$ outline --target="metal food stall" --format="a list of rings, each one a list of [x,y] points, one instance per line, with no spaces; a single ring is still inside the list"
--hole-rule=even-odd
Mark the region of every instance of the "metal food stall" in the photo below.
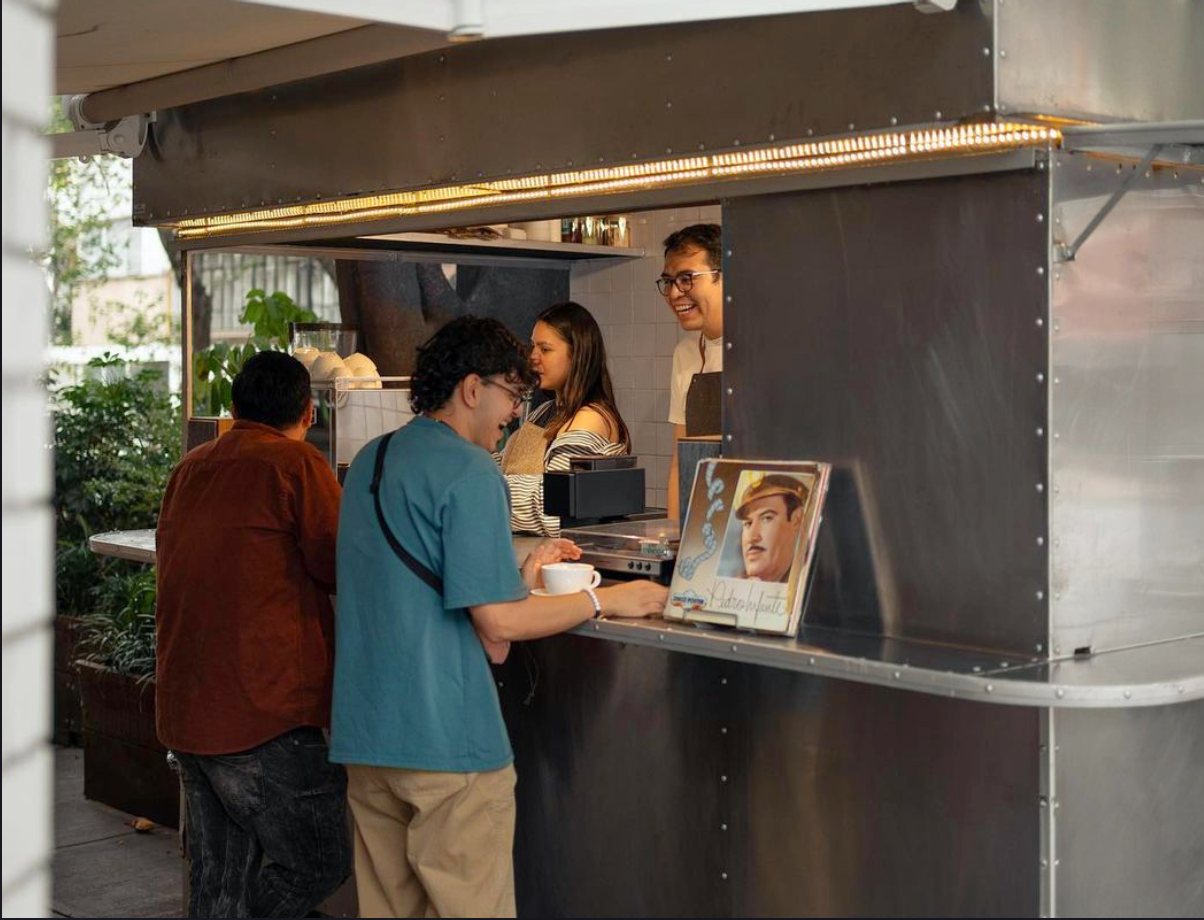
[[[810,600],[797,639],[658,622],[595,622],[516,652],[497,679],[518,762],[517,898],[521,915],[1200,915],[1204,907],[1204,192],[1204,7],[1186,2],[969,0],[929,15],[908,4],[471,44],[159,113],[151,149],[135,161],[135,218],[174,229],[187,256],[247,248],[371,260],[415,258],[405,235],[451,227],[718,202],[723,210],[726,314],[721,452],[735,458],[824,460],[834,465]]]

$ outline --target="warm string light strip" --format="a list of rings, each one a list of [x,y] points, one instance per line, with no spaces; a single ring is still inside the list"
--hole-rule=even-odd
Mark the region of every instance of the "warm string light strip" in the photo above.
[[[870,134],[716,154],[434,188],[255,210],[180,221],[175,225],[177,238],[186,239],[242,232],[305,228],[476,209],[505,203],[566,198],[695,183],[710,179],[821,171],[960,154],[986,153],[1061,142],[1061,133],[1055,128],[1023,123],[1003,122]]]

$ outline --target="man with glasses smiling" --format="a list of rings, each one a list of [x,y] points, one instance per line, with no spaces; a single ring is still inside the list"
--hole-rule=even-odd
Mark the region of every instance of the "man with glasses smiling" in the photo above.
[[[674,426],[674,442],[669,474],[667,502],[669,518],[680,519],[678,441],[686,435],[686,406],[695,375],[723,371],[723,287],[721,227],[716,224],[695,224],[676,231],[664,240],[664,269],[656,282],[658,289],[675,315],[682,330],[698,334],[679,341],[673,353],[669,420]]]
[[[515,915],[512,851],[515,817],[513,756],[487,657],[500,661],[512,641],[550,636],[599,616],[644,617],[662,612],[668,590],[646,580],[553,596],[534,596],[544,564],[581,556],[570,540],[547,540],[518,567],[515,562],[505,481],[491,455],[535,380],[524,345],[497,320],[467,316],[451,321],[419,349],[411,387],[412,422],[366,445],[351,463],[344,486],[337,545],[337,597],[331,760],[347,765],[348,799],[355,822],[355,867],[360,917],[494,917]]]

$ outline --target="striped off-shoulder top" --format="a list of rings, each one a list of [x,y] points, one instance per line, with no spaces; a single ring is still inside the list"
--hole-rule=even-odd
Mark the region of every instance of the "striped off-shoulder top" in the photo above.
[[[511,529],[516,532],[535,533],[551,537],[560,536],[560,518],[543,513],[543,473],[507,472],[506,477],[511,499]],[[626,447],[592,431],[562,429],[544,451],[543,471],[567,471],[570,467],[570,458],[576,456],[612,456],[627,453]],[[542,429],[553,413],[555,406],[553,402],[548,402],[534,410],[526,423]],[[502,467],[504,472],[508,466],[502,454]]]

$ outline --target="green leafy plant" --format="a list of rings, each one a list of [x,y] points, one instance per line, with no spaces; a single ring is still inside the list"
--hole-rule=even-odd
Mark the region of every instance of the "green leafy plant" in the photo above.
[[[121,570],[116,561],[93,555],[87,548],[88,536],[103,531],[154,528],[166,481],[181,452],[181,424],[177,401],[157,387],[158,372],[147,369],[131,376],[126,362],[110,354],[89,362],[90,378],[58,389],[54,396],[55,508],[57,533],[56,588],[58,612],[81,616],[93,610],[97,591],[108,575]]]
[[[284,292],[276,291],[269,295],[257,288],[247,292],[239,321],[252,326],[252,334],[244,344],[215,343],[195,353],[193,359],[193,411],[199,415],[218,416],[229,412],[231,404],[231,390],[233,379],[249,357],[262,350],[286,350],[290,323],[317,322],[317,315],[311,310],[300,307]]]
[[[153,568],[141,566],[132,571],[112,572],[96,587],[94,611],[84,617],[80,630],[80,648],[85,659],[124,674],[146,680],[152,679],[155,671],[155,618],[156,582]]]

